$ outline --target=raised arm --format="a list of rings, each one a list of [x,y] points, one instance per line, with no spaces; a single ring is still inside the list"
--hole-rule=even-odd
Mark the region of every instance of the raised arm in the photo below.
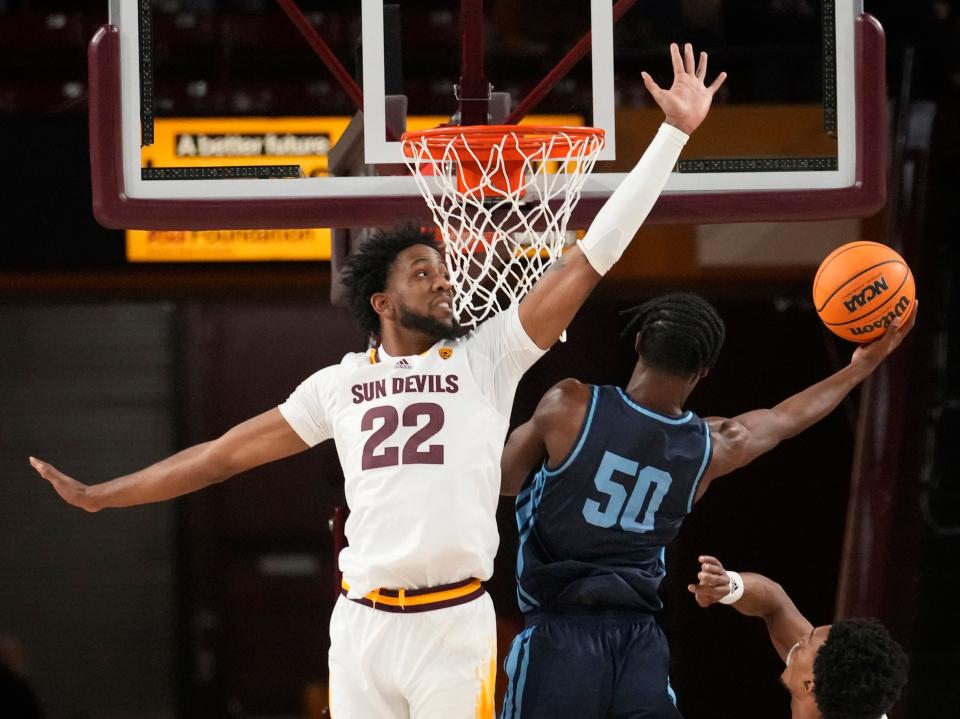
[[[885,335],[876,341],[859,347],[854,353],[848,365],[824,380],[786,399],[770,409],[755,410],[730,419],[717,417],[708,418],[713,444],[712,459],[699,488],[697,498],[703,494],[712,480],[747,464],[778,445],[782,441],[798,434],[823,418],[835,409],[847,394],[873,372],[881,363],[903,340],[915,324],[918,307],[915,303],[914,310],[906,321],[899,320],[891,324]]]
[[[218,439],[191,447],[137,472],[95,485],[86,485],[64,474],[45,461],[31,457],[29,462],[39,474],[48,481],[66,502],[90,512],[106,508],[125,507],[162,501],[190,493],[260,465],[294,454],[309,448],[275,408],[233,427]]]
[[[701,53],[699,63],[695,67],[693,47],[687,43],[682,59],[678,46],[673,43],[670,48],[674,73],[673,85],[667,90],[660,88],[646,72],[642,74],[645,85],[665,114],[665,122],[638,163],[596,216],[583,240],[552,265],[519,305],[519,316],[524,329],[539,347],[547,349],[558,339],[601,278],[620,257],[649,213],[665,184],[689,135],[700,125],[708,113],[714,95],[727,76],[722,72],[709,87],[704,84],[707,68],[707,53]]]
[[[801,638],[809,636],[813,629],[812,625],[799,611],[790,598],[779,584],[762,575],[742,572],[739,576],[743,583],[743,594],[731,606],[742,614],[763,618],[772,642],[779,656],[785,661],[790,650]],[[719,602],[730,595],[731,587],[731,578],[717,559],[710,556],[700,556],[701,568],[698,574],[698,583],[688,585],[688,590],[694,594],[697,602],[702,608]]]

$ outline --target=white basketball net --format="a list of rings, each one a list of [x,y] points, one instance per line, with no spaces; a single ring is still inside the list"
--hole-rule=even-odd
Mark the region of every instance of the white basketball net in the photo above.
[[[502,136],[489,148],[479,152],[470,146],[471,136],[450,128],[450,135],[439,141],[422,136],[403,139],[406,161],[430,209],[446,246],[445,258],[454,290],[454,314],[463,327],[474,327],[520,300],[562,252],[568,240],[567,223],[603,144],[602,135],[559,131],[537,133],[523,126]],[[522,171],[515,170],[519,161]]]

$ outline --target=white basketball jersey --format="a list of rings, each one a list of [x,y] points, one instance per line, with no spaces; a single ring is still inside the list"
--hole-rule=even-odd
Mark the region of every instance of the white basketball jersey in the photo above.
[[[439,342],[422,355],[390,358],[381,349],[346,355],[340,364],[325,368],[304,381],[279,409],[296,433],[311,447],[328,438],[334,438],[345,479],[345,493],[350,512],[345,528],[349,545],[338,558],[351,597],[359,597],[376,588],[418,588],[442,585],[469,577],[490,578],[498,542],[495,514],[500,490],[500,463],[515,391],[522,374],[543,354],[522,328],[516,306],[489,320],[461,340]]]

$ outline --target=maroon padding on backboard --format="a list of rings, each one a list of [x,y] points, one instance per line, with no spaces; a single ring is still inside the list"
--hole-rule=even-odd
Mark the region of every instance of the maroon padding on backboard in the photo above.
[[[126,196],[123,185],[119,31],[110,25],[102,27],[91,40],[88,52],[89,74],[89,109],[93,211],[98,222],[108,228],[157,230],[264,229],[319,227],[381,227],[407,219],[431,222],[431,214],[422,198],[405,196],[245,199],[134,199]],[[854,33],[857,68],[870,68],[856,76],[857,136],[856,183],[842,189],[663,194],[646,223],[683,223],[694,224],[728,222],[818,220],[868,216],[878,211],[885,203],[888,141],[885,68],[885,38],[879,22],[867,13],[858,17]],[[573,213],[571,227],[587,227],[604,202],[605,197],[583,198]]]

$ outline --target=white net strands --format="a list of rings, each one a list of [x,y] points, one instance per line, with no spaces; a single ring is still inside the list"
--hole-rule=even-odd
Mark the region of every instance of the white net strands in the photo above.
[[[520,300],[560,255],[574,233],[567,233],[567,223],[603,144],[603,131],[590,128],[489,127],[452,127],[405,135],[404,152],[407,163],[429,207],[445,245],[445,259],[454,289],[454,313],[461,326],[472,328]]]

